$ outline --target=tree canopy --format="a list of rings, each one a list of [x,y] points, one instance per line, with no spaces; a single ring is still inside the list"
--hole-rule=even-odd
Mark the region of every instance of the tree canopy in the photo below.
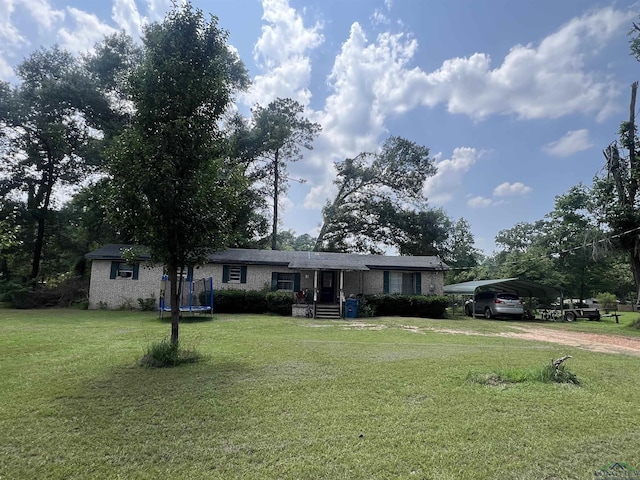
[[[112,186],[115,193],[112,217],[131,232],[134,240],[148,247],[153,259],[165,265],[170,283],[172,342],[178,342],[179,296],[177,285],[178,272],[184,267],[201,262],[209,252],[226,248],[231,238],[230,232],[241,191],[245,188],[243,176],[234,163],[227,161],[225,138],[219,127],[222,116],[227,112],[235,93],[246,87],[248,82],[244,66],[227,44],[227,33],[219,28],[215,16],[206,21],[202,12],[187,3],[170,11],[164,21],[147,26],[144,31],[141,61],[128,76],[126,86],[135,112],[131,124],[116,140],[110,151]]]
[[[380,253],[383,245],[401,247],[414,254],[418,251],[428,254],[424,249],[438,242],[440,233],[438,224],[431,223],[436,217],[443,218],[436,212],[427,212],[426,201],[422,193],[426,179],[437,171],[429,157],[429,149],[401,137],[393,136],[385,141],[380,151],[375,153],[364,152],[355,157],[336,163],[337,177],[334,182],[337,188],[336,196],[323,207],[323,223],[316,242],[315,250],[346,251]],[[415,249],[418,244],[422,247]]]

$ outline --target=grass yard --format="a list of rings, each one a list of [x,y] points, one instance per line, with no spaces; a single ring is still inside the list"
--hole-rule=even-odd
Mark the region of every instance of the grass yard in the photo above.
[[[164,339],[171,328],[148,313],[65,310],[23,311],[0,309],[0,479],[8,479],[396,479],[588,479],[608,462],[619,461],[640,469],[640,357],[600,354],[560,345],[488,336],[451,335],[428,330],[432,328],[507,330],[511,322],[463,319],[443,320],[384,318],[352,323],[265,316],[217,315],[214,320],[181,324],[182,344],[205,355],[202,362],[171,369],[143,369],[136,365],[149,343]],[[581,386],[542,383],[533,379],[546,363],[565,354],[575,357],[565,364],[583,381]],[[553,328],[599,328],[632,335],[626,326],[584,322],[553,324]],[[491,374],[528,380],[517,383],[485,385],[469,380]]]

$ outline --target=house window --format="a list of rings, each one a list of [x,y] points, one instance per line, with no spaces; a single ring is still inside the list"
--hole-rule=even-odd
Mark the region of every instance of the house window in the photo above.
[[[111,264],[110,275],[110,279],[130,279],[137,280],[139,272],[139,263],[129,264],[122,261],[112,261]]]
[[[272,272],[272,278],[271,287],[272,291],[280,290],[291,291],[300,291],[300,273],[288,273]]]
[[[421,294],[421,273],[392,272],[384,272],[384,293],[393,294],[411,295],[416,294]]]
[[[294,275],[291,273],[279,273],[277,280],[277,290],[286,290],[293,291]]]
[[[247,266],[227,265],[223,265],[223,283],[234,283],[238,284],[243,283],[247,283]]]

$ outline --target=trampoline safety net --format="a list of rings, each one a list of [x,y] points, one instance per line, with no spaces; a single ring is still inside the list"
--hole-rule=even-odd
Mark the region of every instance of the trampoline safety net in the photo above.
[[[178,285],[180,296],[179,308],[181,312],[196,313],[212,313],[214,304],[213,287],[213,277],[197,279],[193,279],[181,278]],[[171,311],[170,286],[170,282],[167,275],[163,275],[160,286],[159,305],[160,314]]]

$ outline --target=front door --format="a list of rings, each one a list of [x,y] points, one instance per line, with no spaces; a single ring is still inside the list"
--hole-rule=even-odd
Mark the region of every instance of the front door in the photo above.
[[[335,293],[335,272],[331,271],[321,271],[320,274],[320,303],[335,303],[336,296]]]

